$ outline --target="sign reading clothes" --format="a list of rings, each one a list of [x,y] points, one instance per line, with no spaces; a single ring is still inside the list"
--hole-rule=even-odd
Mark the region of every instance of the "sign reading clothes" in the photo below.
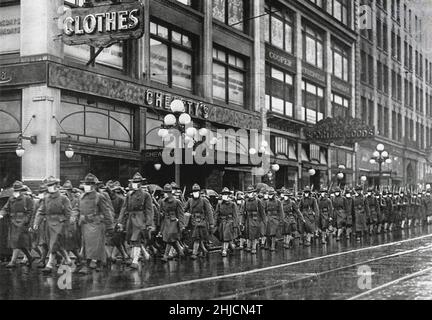
[[[331,118],[329,117],[319,122],[313,127],[309,128],[305,128],[304,134],[306,139],[316,142],[320,142],[330,144],[332,143],[338,145],[347,145],[361,141],[374,138],[375,134],[375,128],[367,125],[362,120],[350,117],[341,117]]]
[[[63,23],[63,34],[62,39],[65,44],[70,45],[78,45],[85,44],[97,47],[106,47],[113,43],[130,39],[137,39],[142,37],[144,32],[144,6],[138,1],[130,3],[124,3],[74,8],[65,12]]]

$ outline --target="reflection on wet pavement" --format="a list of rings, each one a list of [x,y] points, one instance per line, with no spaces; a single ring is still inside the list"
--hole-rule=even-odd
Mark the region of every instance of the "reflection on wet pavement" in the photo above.
[[[345,299],[363,292],[358,285],[358,267],[365,263],[372,269],[372,286],[375,287],[403,276],[431,266],[432,248],[383,259],[379,259],[385,256],[412,250],[432,244],[432,236],[416,240],[385,246],[356,251],[363,248],[382,245],[389,242],[413,238],[432,233],[432,226],[427,229],[380,235],[365,239],[362,243],[333,242],[326,246],[316,245],[309,248],[279,249],[275,252],[260,250],[256,257],[242,251],[237,251],[226,259],[217,254],[212,254],[207,258],[196,260],[171,261],[166,264],[155,261],[144,263],[141,271],[133,271],[119,264],[112,266],[112,270],[106,270],[86,276],[72,275],[72,290],[60,290],[57,285],[59,275],[45,276],[36,268],[21,267],[15,270],[7,270],[4,266],[0,266],[0,299],[77,299],[114,294],[105,298],[118,299],[211,299],[217,298],[236,299]],[[387,299],[398,293],[387,289],[365,297],[369,299]],[[425,294],[415,294],[415,284],[407,281],[408,291],[397,289],[407,293],[401,297],[411,298],[409,289],[413,291],[412,296],[425,298]],[[138,289],[142,291],[129,295],[116,295],[115,293]],[[423,282],[426,286],[431,277],[426,274]],[[190,281],[180,285],[175,283]],[[266,268],[257,272],[252,270]],[[323,258],[324,254],[331,256]],[[198,280],[205,278],[215,279]]]

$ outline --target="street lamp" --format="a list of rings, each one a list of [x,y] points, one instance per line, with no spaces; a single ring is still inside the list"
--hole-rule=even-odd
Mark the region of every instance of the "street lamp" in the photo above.
[[[376,149],[373,153],[371,159],[369,160],[370,164],[377,164],[378,162],[379,168],[379,185],[381,185],[382,171],[382,164],[385,163],[389,164],[393,161],[389,158],[389,154],[386,150],[385,152],[385,146],[381,143],[377,145]]]

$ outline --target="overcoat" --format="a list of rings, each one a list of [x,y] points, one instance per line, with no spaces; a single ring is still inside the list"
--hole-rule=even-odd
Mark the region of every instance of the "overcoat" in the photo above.
[[[319,210],[317,202],[315,198],[309,197],[307,198],[302,198],[300,201],[299,205],[299,209],[303,216],[305,220],[304,226],[307,233],[314,233],[317,229],[317,223],[319,215]]]
[[[214,221],[213,210],[210,203],[208,199],[203,197],[196,198],[198,199],[192,198],[188,199],[184,208],[184,212],[187,212],[191,214],[189,224],[191,231],[192,240],[197,241],[205,241],[209,240],[210,226],[214,227],[215,223]]]
[[[243,219],[242,223],[245,227],[245,233],[246,239],[253,240],[258,239],[265,235],[265,226],[266,218],[262,201],[256,198],[247,198],[243,210]]]
[[[336,227],[339,229],[345,227],[347,224],[348,212],[350,212],[347,201],[344,197],[340,195],[341,196],[336,196],[332,201],[334,213],[334,218],[336,222]]]
[[[234,240],[237,236],[238,229],[239,225],[239,221],[237,205],[231,201],[220,201],[216,207],[215,214],[215,218],[217,222],[217,227],[219,239],[222,242],[228,242]]]
[[[324,231],[325,230],[329,228],[332,224],[333,223],[329,220],[333,220],[333,209],[332,202],[329,198],[325,197],[320,197],[318,200],[319,216],[318,225],[320,229]]]
[[[185,228],[184,215],[183,207],[181,202],[173,197],[167,197],[160,200],[159,204],[162,217],[161,228],[161,232],[163,241],[167,243],[172,243],[181,240],[181,236],[182,232]]]
[[[297,206],[296,202],[290,199],[287,199],[282,201],[283,216],[283,232],[282,230],[283,235],[297,235],[298,231],[298,220],[303,220],[303,218],[300,213]]]
[[[358,232],[362,232],[367,230],[367,218],[369,215],[368,207],[366,205],[364,196],[361,195],[353,197],[353,202],[354,217],[355,227],[355,231]]]
[[[266,214],[267,218],[266,229],[265,235],[269,237],[280,236],[282,233],[283,219],[283,215],[282,202],[278,199],[274,198],[272,199],[270,198],[267,203],[266,208]]]

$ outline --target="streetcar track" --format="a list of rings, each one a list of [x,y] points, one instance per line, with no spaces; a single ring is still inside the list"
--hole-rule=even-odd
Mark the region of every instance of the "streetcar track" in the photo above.
[[[81,300],[97,300],[110,299],[142,293],[171,288],[181,286],[229,278],[262,272],[291,266],[325,259],[349,254],[359,252],[397,245],[400,244],[428,238],[432,238],[432,234],[431,234],[421,236],[383,244],[356,249],[340,252],[292,262],[261,268],[239,272],[215,276],[171,283],[160,285],[137,289],[129,290],[97,296],[80,299]]]
[[[282,280],[282,282],[273,285],[257,288],[252,290],[230,295],[215,298],[210,300],[227,300],[241,297],[246,295],[260,292],[265,290],[272,289],[299,282],[309,279],[317,278],[324,275],[335,272],[361,265],[362,265],[380,260],[387,259],[408,254],[432,248],[432,245],[409,250],[408,250],[368,260],[349,265],[328,270],[321,272],[309,274],[301,274],[305,277],[291,280]]]
[[[366,296],[374,292],[380,291],[392,285],[414,278],[432,271],[432,267],[427,268],[410,274],[400,278],[391,281],[361,293],[351,297],[346,300],[355,300],[361,297]]]

